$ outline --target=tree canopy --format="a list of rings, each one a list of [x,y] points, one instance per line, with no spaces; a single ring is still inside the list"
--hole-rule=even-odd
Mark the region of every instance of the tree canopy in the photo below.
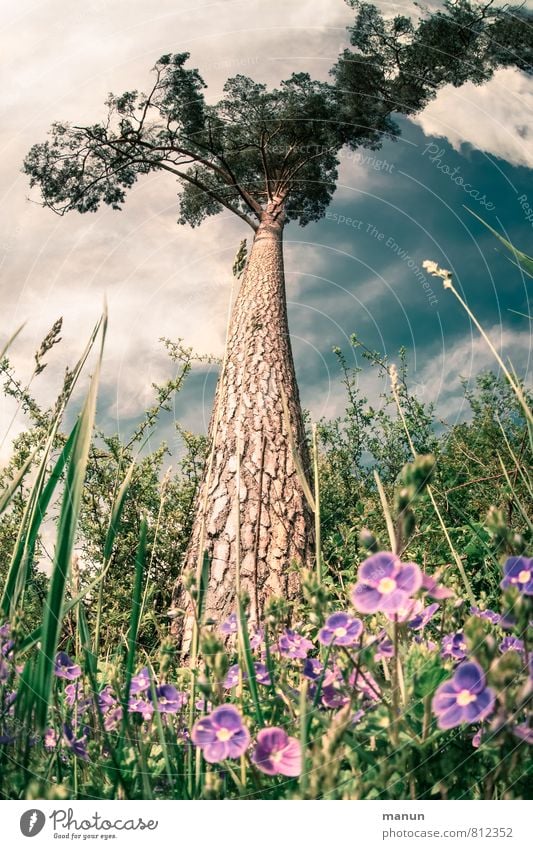
[[[489,79],[496,67],[512,65],[530,72],[533,40],[529,14],[521,7],[495,7],[492,2],[481,5],[463,0],[447,0],[439,12],[424,11],[416,21],[402,15],[386,19],[375,6],[356,0],[347,0],[357,13],[350,35],[353,49],[345,49],[331,73],[333,82],[314,81],[308,73],[296,73],[273,90],[241,74],[227,80],[221,101],[208,105],[204,96],[205,84],[197,69],[187,67],[188,53],[165,54],[155,63],[153,85],[147,94],[134,90],[107,97],[107,117],[102,123],[85,126],[67,123],[53,123],[49,139],[32,147],[23,165],[32,185],[40,185],[43,203],[58,213],[95,211],[102,203],[120,210],[128,191],[142,174],[163,170],[175,175],[182,188],[179,197],[179,222],[194,226],[225,208],[242,218],[255,230],[266,207],[273,214],[304,225],[323,216],[335,189],[339,152],[344,145],[374,149],[400,133],[394,115],[410,115],[422,109],[444,84],[481,83]]]

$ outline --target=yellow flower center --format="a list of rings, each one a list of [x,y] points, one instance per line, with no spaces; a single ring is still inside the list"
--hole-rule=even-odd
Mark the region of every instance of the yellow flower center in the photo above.
[[[224,728],[220,728],[216,733],[216,736],[219,741],[224,742],[228,741],[232,736],[232,732],[228,729]]]
[[[346,628],[342,627],[339,627],[335,629],[334,633],[335,637],[339,637],[338,638],[346,636],[347,632]]]
[[[457,699],[457,704],[460,706],[466,706],[472,702],[476,700],[476,696],[468,690],[464,689],[458,694]]]
[[[396,587],[396,582],[394,579],[387,577],[381,579],[377,587],[378,591],[382,594],[388,594],[392,592]]]
[[[270,757],[270,758],[274,763],[278,763],[282,758],[283,754],[283,750],[279,750],[274,752],[273,752]]]
[[[527,583],[529,580],[531,576],[531,572],[527,570],[523,570],[519,573],[518,578],[518,582],[521,583]]]

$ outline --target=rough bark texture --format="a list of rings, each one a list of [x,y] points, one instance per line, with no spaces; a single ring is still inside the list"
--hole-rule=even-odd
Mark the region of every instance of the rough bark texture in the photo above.
[[[287,399],[293,439],[298,447],[303,467],[309,469],[301,410],[288,331],[282,245],[282,225],[266,213],[255,236],[233,311],[228,336],[225,364],[219,380],[209,434],[214,449],[211,467],[207,464],[197,501],[193,533],[184,564],[184,569],[197,569],[200,549],[207,550],[211,559],[209,580],[203,615],[220,622],[235,610],[236,569],[238,536],[237,513],[238,444],[240,456],[239,518],[240,522],[240,586],[250,594],[252,619],[260,620],[265,603],[271,594],[293,599],[299,593],[299,577],[289,566],[293,559],[304,565],[310,561],[313,532],[313,523],[295,466],[283,411],[282,386]],[[191,618],[176,620],[176,631],[186,645],[189,641]],[[178,586],[174,601],[180,608],[187,607],[186,593]]]

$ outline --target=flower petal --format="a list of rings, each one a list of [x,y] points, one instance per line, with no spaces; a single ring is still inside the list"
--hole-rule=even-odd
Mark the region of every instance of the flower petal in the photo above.
[[[460,664],[457,668],[454,675],[454,681],[455,685],[459,691],[465,689],[474,694],[478,694],[485,688],[485,675],[480,665],[475,661],[467,661]]]
[[[375,587],[383,577],[390,577],[400,564],[399,558],[391,552],[379,552],[366,559],[361,565],[358,572],[358,578],[361,582]]]
[[[396,577],[397,586],[410,595],[418,591],[422,585],[422,573],[419,566],[415,563],[409,562],[401,565],[400,573]]]
[[[352,589],[351,598],[354,606],[359,612],[366,613],[372,613],[377,611],[380,605],[381,595],[378,591],[371,586],[359,583]]]

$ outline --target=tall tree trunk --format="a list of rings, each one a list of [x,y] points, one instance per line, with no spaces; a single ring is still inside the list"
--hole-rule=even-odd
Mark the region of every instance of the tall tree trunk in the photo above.
[[[268,598],[273,595],[295,598],[299,591],[299,575],[290,568],[291,561],[306,565],[312,557],[313,522],[295,466],[283,409],[282,388],[286,396],[292,434],[303,468],[308,471],[308,458],[300,403],[288,330],[282,245],[283,223],[266,211],[254,239],[231,317],[224,366],[219,380],[209,433],[212,460],[208,460],[196,503],[194,525],[184,565],[184,570],[196,570],[203,551],[207,551],[210,561],[210,573],[204,603],[204,616],[220,622],[236,609],[237,549],[240,541],[240,587],[250,595],[252,619],[259,621]],[[185,620],[178,618],[175,626],[187,648],[192,624],[190,613]],[[181,608],[189,606],[183,585],[176,587],[174,603]],[[237,478],[241,481],[237,519]]]

